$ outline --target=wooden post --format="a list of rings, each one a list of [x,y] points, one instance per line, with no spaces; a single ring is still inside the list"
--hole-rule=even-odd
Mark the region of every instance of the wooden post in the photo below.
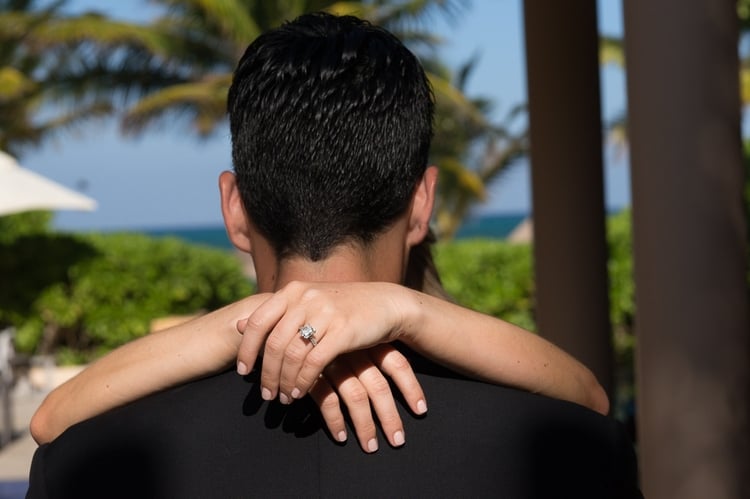
[[[626,0],[624,6],[633,206],[638,348],[637,354],[639,449],[644,496],[651,498],[750,498],[750,324],[747,285],[747,239],[742,196],[744,176],[741,160],[737,14],[735,2],[710,0]]]
[[[610,395],[613,384],[613,359],[609,313],[603,172],[596,2],[592,0],[550,1],[526,0],[524,6],[531,151],[531,174],[534,232],[534,249],[538,328],[540,333],[579,359],[591,369]]]

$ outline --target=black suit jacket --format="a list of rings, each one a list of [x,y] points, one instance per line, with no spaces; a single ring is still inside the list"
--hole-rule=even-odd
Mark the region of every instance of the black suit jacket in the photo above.
[[[349,498],[382,497],[623,498],[639,497],[634,452],[626,435],[618,423],[577,405],[457,377],[421,359],[412,359],[430,406],[426,417],[414,417],[399,403],[407,440],[403,448],[390,448],[382,437],[380,450],[369,455],[361,451],[352,435],[346,444],[337,444],[325,431],[316,407],[307,398],[288,406],[262,401],[254,374],[243,378],[230,371],[151,396],[72,427],[52,443],[38,448],[32,464],[28,498],[147,497],[179,498],[302,497]]]

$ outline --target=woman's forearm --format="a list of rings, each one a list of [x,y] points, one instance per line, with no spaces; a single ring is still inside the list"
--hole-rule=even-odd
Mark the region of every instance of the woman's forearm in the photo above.
[[[233,365],[241,338],[236,326],[238,320],[250,314],[268,296],[264,295],[254,295],[213,312],[160,332],[151,334],[125,345],[96,361],[76,376],[51,392],[33,416],[30,426],[32,436],[40,444],[53,440],[71,425],[154,392],[219,371]]]
[[[590,370],[571,356],[541,337],[508,323],[419,292],[408,290],[410,298],[405,300],[401,337],[405,344],[433,360],[471,377],[494,383],[507,385],[552,397],[574,402],[604,414],[609,411],[609,402],[606,394]]]
[[[336,302],[347,296],[352,303],[344,303],[342,313],[374,313],[374,306],[362,310],[356,291],[372,305],[380,298],[397,305],[401,313],[395,337],[388,333],[390,321],[386,318],[381,338],[399,339],[427,357],[472,377],[578,403],[602,413],[607,413],[609,404],[605,393],[591,372],[579,362],[542,338],[508,323],[397,285],[374,283],[350,285],[350,292],[337,296]],[[237,329],[237,321],[249,316],[270,295],[255,295],[189,322],[137,340],[100,359],[78,375],[51,392],[31,420],[31,433],[39,443],[49,442],[73,424],[146,395],[226,368],[236,360],[241,337]],[[377,318],[367,316],[363,327],[377,322]],[[353,328],[360,334],[366,327]]]

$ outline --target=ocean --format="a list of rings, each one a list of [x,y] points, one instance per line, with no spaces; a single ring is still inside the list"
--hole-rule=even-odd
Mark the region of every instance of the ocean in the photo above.
[[[527,214],[520,213],[516,214],[495,214],[472,217],[465,221],[457,234],[456,239],[475,238],[491,238],[502,239],[507,237],[525,218]],[[179,238],[192,243],[201,244],[224,249],[233,249],[223,226],[218,226],[169,228],[146,229],[138,231],[151,236],[162,237],[170,236]]]

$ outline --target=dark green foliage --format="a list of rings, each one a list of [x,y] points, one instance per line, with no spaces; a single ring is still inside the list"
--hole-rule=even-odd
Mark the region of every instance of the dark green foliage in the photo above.
[[[534,314],[534,288],[532,254],[530,245],[510,244],[504,241],[476,239],[437,244],[434,251],[436,263],[446,290],[460,303],[466,306],[514,323],[531,330],[535,329]],[[612,217],[608,220],[610,297],[611,307],[611,321],[616,331],[631,335],[635,313],[634,296],[634,284],[632,278],[632,248],[630,232],[630,210],[625,210],[619,214]]]
[[[635,288],[633,277],[632,243],[631,230],[631,213],[629,209],[609,218],[608,227],[609,260],[608,264],[610,287],[610,303],[611,319],[614,335],[613,340],[615,347],[617,363],[622,366],[633,366],[634,334],[635,306],[634,296]]]
[[[508,321],[531,330],[535,328],[534,317],[533,283],[531,249],[528,245],[513,245],[501,241],[477,239],[438,244],[435,248],[435,259],[445,288],[459,303],[468,307]]]
[[[31,211],[10,215],[0,216],[0,244],[6,244],[11,242],[22,236],[38,234],[45,234],[50,232],[50,223],[52,219],[52,213],[47,211]]]
[[[435,259],[445,288],[459,303],[531,330],[535,330],[534,311],[534,288],[532,250],[529,245],[515,245],[499,240],[466,240],[439,244],[435,247]],[[608,264],[610,287],[610,308],[616,363],[616,378],[617,384],[612,402],[615,417],[624,420],[630,416],[634,394],[633,369],[635,338],[633,329],[635,314],[630,215],[630,211],[626,210],[608,219],[608,239],[610,255]]]
[[[11,323],[18,328],[17,345],[20,350],[31,353],[58,352],[71,359],[79,359],[114,347],[146,333],[153,318],[174,314],[190,314],[203,310],[212,310],[249,294],[252,290],[236,259],[225,251],[190,245],[176,239],[160,239],[131,234],[68,235],[49,233],[44,215],[30,215],[11,222],[9,217],[0,217],[3,237],[0,241],[0,323]],[[530,329],[534,330],[534,286],[531,248],[527,245],[513,245],[497,240],[465,240],[438,244],[435,248],[435,258],[446,289],[461,304]],[[611,312],[618,365],[632,365],[634,310],[629,210],[609,220]]]
[[[73,350],[78,358],[108,350],[147,333],[154,318],[176,314],[193,314],[200,311],[215,309],[251,293],[253,287],[243,274],[239,261],[226,251],[191,245],[175,238],[152,238],[137,234],[103,234],[85,235],[38,234],[15,238],[14,242],[0,244],[0,273],[3,283],[0,293],[0,321],[17,326],[17,349],[29,353],[46,353]]]
[[[633,278],[632,242],[631,229],[631,211],[627,209],[609,218],[607,226],[609,253],[608,265],[610,288],[610,306],[615,362],[615,398],[611,401],[615,417],[621,420],[627,420],[633,417],[633,402],[635,395],[634,360],[636,339],[634,330],[635,316],[635,286]]]

